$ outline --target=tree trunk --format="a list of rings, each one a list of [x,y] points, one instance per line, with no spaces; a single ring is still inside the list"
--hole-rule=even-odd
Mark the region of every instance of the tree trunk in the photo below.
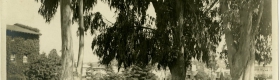
[[[172,78],[172,80],[185,80],[186,74],[186,69],[184,65],[184,61],[181,59],[184,57],[179,57],[172,66],[169,66],[170,71]]]
[[[240,41],[240,44],[235,46],[230,42],[232,38],[229,38],[230,36],[232,37],[232,34],[229,34],[229,32],[226,32],[226,41],[228,49],[228,58],[230,67],[231,75],[232,79],[235,80],[253,80],[254,78],[253,74],[254,68],[255,55],[254,50],[254,39],[252,39],[253,35],[247,34],[240,34],[242,35],[240,36],[244,38],[242,39],[241,37]],[[244,29],[246,27],[241,27],[245,30],[247,29]],[[237,50],[234,48],[238,48]],[[233,49],[230,49],[231,48]]]
[[[80,0],[79,5],[79,23],[80,23],[79,27],[80,25],[79,30],[79,35],[80,33],[79,40],[79,49],[78,60],[77,71],[79,80],[82,80],[82,68],[83,64],[84,50],[84,25],[83,10],[83,0]]]
[[[71,21],[71,16],[70,1],[72,0],[61,0],[61,28],[62,44],[62,71],[61,75],[60,80],[73,80],[73,53],[72,42],[71,27],[70,29]]]
[[[239,12],[240,14],[240,24],[242,24],[237,26],[240,27],[240,33],[239,37],[234,37],[233,34],[237,32],[232,31],[232,30],[231,26],[236,27],[236,25],[231,23],[231,21],[226,21],[230,19],[228,19],[225,17],[222,18],[223,21],[222,26],[225,27],[224,33],[225,31],[225,36],[228,52],[228,58],[230,70],[230,73],[233,80],[254,80],[254,71],[255,51],[255,40],[254,38],[256,34],[255,30],[259,29],[258,28],[259,22],[257,22],[253,27],[252,21],[253,13],[253,9],[247,6],[251,6],[250,2],[246,4],[243,4],[246,6],[241,8]],[[226,14],[225,13],[227,9],[227,5],[225,2],[221,2],[221,8],[222,14]],[[263,0],[262,2],[259,9],[259,14],[260,16],[258,17],[260,20],[262,13]],[[234,41],[239,39],[239,43],[237,45]],[[233,39],[236,38],[238,38],[237,39]]]
[[[175,41],[178,43],[179,51],[177,59],[176,59],[172,65],[169,66],[172,77],[172,80],[185,80],[186,74],[186,69],[184,55],[183,39],[183,18],[184,20],[183,13],[184,13],[183,10],[183,4],[182,0],[177,0],[176,3],[176,10],[177,20],[179,25],[178,25],[176,30],[178,30],[174,32],[178,33],[174,35],[178,35],[177,37],[178,41]]]
[[[177,0],[176,3],[176,13],[177,11],[176,15],[177,19],[179,25],[176,24],[177,28],[176,29],[174,38],[176,38],[174,42],[174,44],[176,44],[178,51],[178,55],[177,59],[174,60],[174,63],[169,64],[168,67],[169,67],[172,78],[172,80],[185,80],[186,76],[186,72],[185,59],[183,43],[183,22],[184,18],[183,15],[184,11],[183,10],[184,8],[182,0]],[[163,5],[157,1],[156,0],[152,0],[152,3],[154,7],[157,17],[157,18],[160,16],[157,16],[162,14],[161,10],[162,6],[166,6],[164,5]]]

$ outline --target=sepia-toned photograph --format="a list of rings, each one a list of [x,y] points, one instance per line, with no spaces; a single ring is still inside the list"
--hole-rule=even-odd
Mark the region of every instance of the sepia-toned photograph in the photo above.
[[[278,15],[277,0],[0,0],[1,50],[1,80],[278,80],[279,73],[278,44]]]

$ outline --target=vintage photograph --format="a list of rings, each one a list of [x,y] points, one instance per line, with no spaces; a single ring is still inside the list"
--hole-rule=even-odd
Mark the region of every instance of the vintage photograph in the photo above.
[[[1,80],[278,80],[278,26],[277,1],[271,0],[1,0],[1,21]]]

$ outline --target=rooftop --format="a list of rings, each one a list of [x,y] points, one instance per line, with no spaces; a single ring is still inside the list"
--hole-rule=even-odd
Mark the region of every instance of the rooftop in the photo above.
[[[7,25],[7,29],[6,27],[7,30],[20,32],[32,34],[38,35],[42,35],[39,30],[40,29],[30,27],[30,26],[25,25],[17,23],[13,25]]]

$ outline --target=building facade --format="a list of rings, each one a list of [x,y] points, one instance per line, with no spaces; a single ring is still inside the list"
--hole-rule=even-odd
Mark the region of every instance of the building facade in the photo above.
[[[17,23],[13,25],[7,25],[6,28],[6,52],[7,50],[6,56],[7,80],[18,80],[25,79],[24,71],[28,68],[29,63],[31,63],[37,57],[33,57],[39,54],[39,38],[41,34],[37,28],[32,28],[32,27]]]

